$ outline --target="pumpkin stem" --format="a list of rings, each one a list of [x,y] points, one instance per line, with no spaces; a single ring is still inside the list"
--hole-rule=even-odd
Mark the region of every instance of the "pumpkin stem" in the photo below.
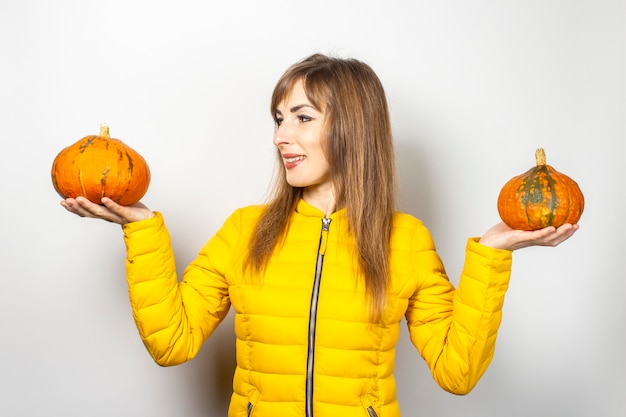
[[[99,136],[101,137],[108,138],[106,139],[110,138],[109,128],[107,124],[103,123],[100,127],[100,132]]]
[[[535,154],[536,164],[538,166],[545,166],[546,164],[546,158],[545,153],[543,148],[538,148],[540,149],[537,149]]]

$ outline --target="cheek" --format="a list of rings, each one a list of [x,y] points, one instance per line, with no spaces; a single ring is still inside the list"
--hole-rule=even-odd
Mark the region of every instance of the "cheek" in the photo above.
[[[324,160],[328,165],[328,159],[327,155],[332,151],[331,146],[329,143],[328,139],[320,134],[320,135],[316,141],[314,146],[316,154],[319,158]]]
[[[315,161],[315,166],[319,169],[327,170],[330,164],[328,159],[326,155],[326,152],[324,147],[320,145],[316,148],[314,153],[312,156],[314,157]]]
[[[329,162],[326,157],[321,154],[317,164],[316,166],[317,170],[317,175],[322,178],[327,177],[330,171],[330,166]]]

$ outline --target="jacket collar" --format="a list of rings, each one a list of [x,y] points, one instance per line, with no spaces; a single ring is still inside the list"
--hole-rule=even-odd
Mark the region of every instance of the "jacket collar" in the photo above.
[[[306,202],[302,197],[298,202],[295,211],[297,213],[306,217],[324,218],[325,216],[324,212]],[[345,216],[345,208],[343,208],[333,213],[328,217],[335,218],[341,216]]]

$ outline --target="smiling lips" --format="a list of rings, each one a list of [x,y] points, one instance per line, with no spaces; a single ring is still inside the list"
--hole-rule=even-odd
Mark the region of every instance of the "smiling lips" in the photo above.
[[[285,168],[288,169],[294,168],[296,166],[302,161],[306,158],[305,157],[304,155],[289,154],[285,154],[284,153],[283,158],[285,164]]]

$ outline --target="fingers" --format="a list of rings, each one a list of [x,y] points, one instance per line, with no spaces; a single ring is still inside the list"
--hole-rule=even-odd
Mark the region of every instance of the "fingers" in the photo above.
[[[81,217],[96,218],[120,224],[124,224],[128,222],[124,217],[120,215],[121,207],[108,198],[107,205],[99,205],[94,203],[83,197],[78,197],[74,199],[69,198],[61,202],[61,205],[67,210]]]
[[[479,242],[484,245],[499,249],[516,250],[532,246],[548,246],[555,247],[571,237],[578,229],[579,225],[565,224],[558,228],[548,227],[533,231],[529,231],[513,230],[501,223],[493,227],[482,236]]]
[[[546,246],[550,246],[554,247],[558,245],[568,239],[578,230],[579,226],[570,224],[564,224],[558,228],[551,231],[541,239],[539,244]]]
[[[91,213],[84,206],[79,203],[78,199],[68,198],[62,201],[61,200],[61,205],[67,210],[81,217],[91,217]]]
[[[516,249],[533,246],[542,246],[555,247],[562,243],[573,235],[579,227],[578,225],[565,224],[557,228],[549,227],[531,232],[532,236],[526,238],[518,242],[515,246]]]
[[[76,197],[75,199],[71,198],[62,201],[61,204],[65,209],[81,217],[96,218],[119,224],[123,224],[145,220],[149,218],[154,217],[155,213],[153,212],[142,203],[137,203],[131,206],[123,206],[118,204],[109,198],[104,197],[101,204],[96,204],[83,197]]]

